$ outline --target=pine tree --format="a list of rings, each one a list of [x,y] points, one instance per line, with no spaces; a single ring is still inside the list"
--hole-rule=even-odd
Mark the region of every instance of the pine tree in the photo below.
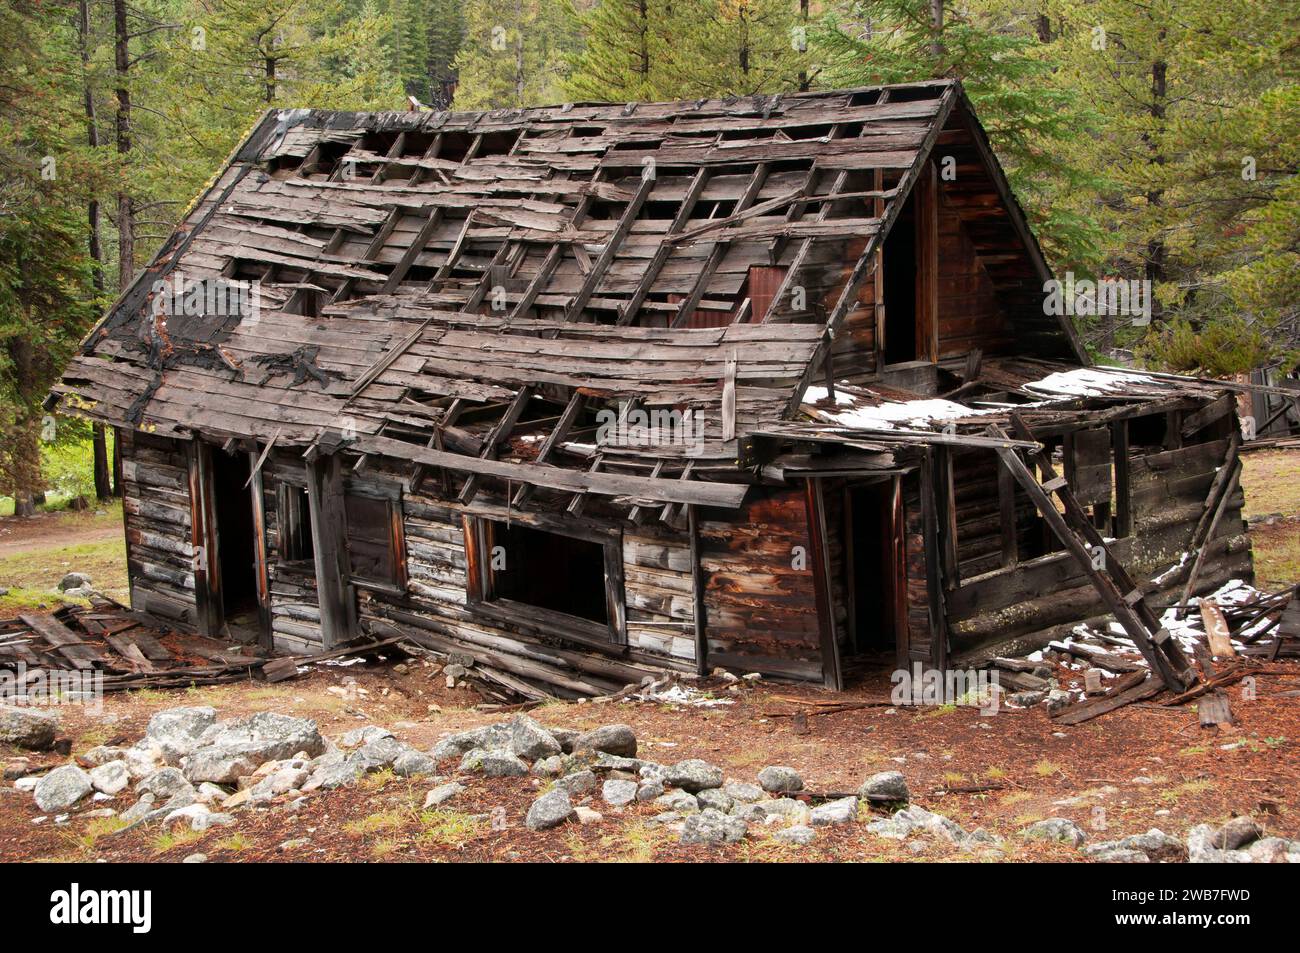
[[[467,0],[465,7],[466,37],[455,62],[458,73],[456,108],[485,109],[551,104],[562,100],[569,59],[577,48],[577,19],[568,0]]]
[[[672,80],[667,64],[668,38],[665,27],[670,16],[671,0],[599,0],[581,19],[584,49],[573,58],[571,74],[566,85],[567,94],[576,101],[651,101],[673,97],[664,95]]]

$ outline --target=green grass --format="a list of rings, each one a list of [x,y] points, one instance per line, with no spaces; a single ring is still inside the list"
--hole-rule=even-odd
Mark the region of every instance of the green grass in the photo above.
[[[45,530],[56,542],[43,544],[41,537],[34,538],[30,550],[0,557],[0,588],[7,588],[10,592],[0,597],[0,617],[45,606],[52,609],[65,602],[78,602],[57,592],[57,583],[69,571],[83,572],[91,576],[95,588],[121,600],[127,595],[126,559],[124,538],[120,535],[91,542],[66,542],[80,534],[101,533],[121,526],[121,503],[104,506],[102,512],[68,512],[51,519]]]

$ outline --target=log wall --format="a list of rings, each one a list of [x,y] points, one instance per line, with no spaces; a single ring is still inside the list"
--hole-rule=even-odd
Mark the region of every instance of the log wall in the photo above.
[[[124,429],[118,431],[122,457],[123,510],[132,606],[186,627],[198,625],[193,564],[191,495],[185,442]]]

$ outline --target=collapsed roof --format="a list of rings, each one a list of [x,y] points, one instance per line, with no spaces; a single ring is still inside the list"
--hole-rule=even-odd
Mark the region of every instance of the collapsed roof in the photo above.
[[[468,471],[535,479],[540,465],[591,471],[653,465],[654,484],[708,469],[735,469],[737,436],[772,428],[797,416],[804,397],[924,162],[939,143],[963,171],[948,195],[1005,307],[1021,353],[1078,364],[1081,355],[1067,320],[1043,315],[1040,292],[1048,269],[958,83],[938,81],[900,86],[665,104],[587,105],[471,113],[349,113],[301,110],[268,111],[152,262],[92,332],[54,390],[53,403],[115,425],[181,437],[203,434],[306,446],[337,429],[360,451],[386,453],[408,443],[413,458],[441,466],[449,454],[480,458]],[[682,448],[646,439],[608,448],[579,439],[507,441],[519,420],[574,421],[595,405],[675,409],[703,422],[704,444],[686,460]],[[256,282],[256,307],[231,315],[177,306],[187,282]],[[469,433],[445,440],[459,418]],[[755,267],[773,269],[767,282],[754,279]]]

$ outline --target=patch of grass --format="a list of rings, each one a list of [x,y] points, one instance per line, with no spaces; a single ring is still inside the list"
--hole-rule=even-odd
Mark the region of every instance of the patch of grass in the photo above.
[[[991,766],[984,771],[985,778],[992,780],[999,780],[1004,778],[1007,776],[1007,772],[999,766]]]
[[[237,832],[215,843],[213,846],[219,849],[237,853],[247,850],[254,846],[252,841],[245,835],[239,832]]]
[[[81,832],[70,835],[71,842],[81,850],[88,852],[94,849],[96,842],[99,838],[116,832],[128,826],[128,822],[118,816],[92,818]]]
[[[1195,779],[1166,790],[1160,793],[1161,800],[1167,803],[1174,803],[1185,796],[1199,794],[1213,789],[1215,783],[1210,779]]]
[[[371,856],[377,859],[381,859],[386,858],[397,852],[401,846],[401,842],[392,838],[382,838],[377,840],[371,845],[370,852]]]
[[[1005,795],[1000,799],[1001,803],[1010,806],[1030,800],[1034,799],[1035,795],[1027,791],[1014,791]]]
[[[0,598],[0,614],[28,610],[42,604],[56,606],[65,603],[88,605],[88,600],[67,598],[56,591],[57,583],[69,571],[84,572],[92,578],[95,588],[120,597],[125,596],[127,587],[124,538],[117,537],[107,540],[63,546],[42,546],[34,540],[35,549],[0,558],[0,580],[11,592]]]
[[[177,827],[176,829],[163,832],[154,839],[152,846],[155,853],[164,853],[180,846],[195,842],[204,836],[204,832],[195,831],[187,827]]]
[[[950,787],[962,784],[966,779],[964,774],[950,771],[944,773],[943,778],[946,785]]]
[[[1059,765],[1053,762],[1046,760],[1041,760],[1034,765],[1033,771],[1040,777],[1048,777],[1057,774],[1063,773],[1063,768]]]
[[[135,700],[147,703],[159,703],[167,700],[169,696],[163,691],[158,689],[145,688],[141,689],[130,690],[130,696]]]
[[[368,774],[361,779],[360,785],[367,789],[377,791],[382,789],[390,783],[397,780],[397,776],[391,768],[385,768],[379,771]]]
[[[1300,523],[1288,522],[1269,526],[1257,525],[1251,529],[1252,547],[1257,586],[1266,589],[1276,589],[1290,584],[1300,577]]]
[[[88,749],[102,745],[114,736],[115,732],[111,726],[102,724],[94,724],[86,729],[77,736],[73,744],[73,751],[83,752]]]
[[[663,825],[653,825],[630,819],[627,823],[592,842],[585,841],[575,833],[570,835],[566,843],[574,860],[627,863],[647,863],[653,861],[661,848],[673,841],[673,834]]]
[[[1180,756],[1189,757],[1194,757],[1208,753],[1208,747],[1204,745],[1194,745],[1183,748],[1179,752]]]
[[[950,703],[945,704],[933,707],[921,712],[918,717],[923,718],[933,718],[942,717],[953,714],[957,711],[957,705]]]
[[[421,812],[418,818],[421,829],[416,838],[417,843],[426,846],[458,848],[468,841],[480,835],[488,826],[485,822],[463,812],[451,810],[433,810]]]
[[[410,818],[406,811],[391,810],[383,812],[378,812],[359,819],[347,822],[341,828],[349,834],[362,835],[398,828],[404,825]]]
[[[1243,468],[1241,479],[1246,499],[1244,510],[1247,517],[1277,513],[1292,515],[1300,514],[1300,482],[1296,481],[1295,474],[1300,464],[1300,451],[1258,451],[1242,455]]]

